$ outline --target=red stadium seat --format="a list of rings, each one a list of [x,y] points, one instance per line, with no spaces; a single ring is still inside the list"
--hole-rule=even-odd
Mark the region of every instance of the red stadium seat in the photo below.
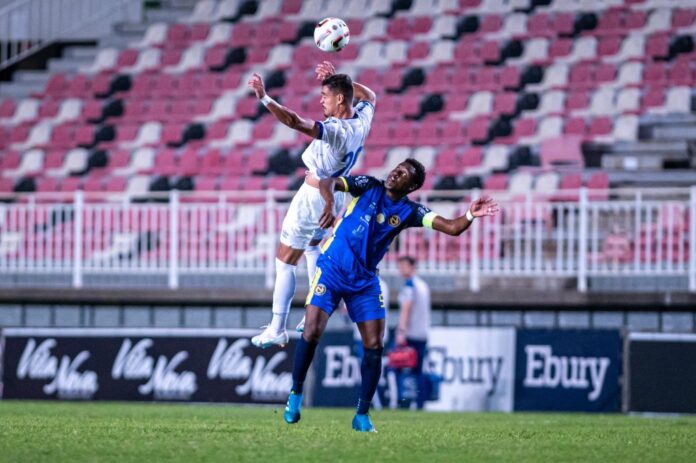
[[[564,135],[572,135],[585,136],[587,133],[587,129],[585,121],[582,117],[571,117],[566,120],[564,127]]]

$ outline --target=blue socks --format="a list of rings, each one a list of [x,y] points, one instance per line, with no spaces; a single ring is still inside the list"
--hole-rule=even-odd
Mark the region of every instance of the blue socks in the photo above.
[[[364,355],[361,366],[361,373],[362,377],[361,390],[358,402],[357,413],[363,415],[368,413],[371,403],[373,397],[377,388],[381,373],[382,365],[382,359],[383,347],[376,349],[364,349]]]
[[[302,335],[296,346],[292,376],[293,380],[292,393],[297,394],[302,394],[304,382],[315,353],[318,343],[306,341]]]

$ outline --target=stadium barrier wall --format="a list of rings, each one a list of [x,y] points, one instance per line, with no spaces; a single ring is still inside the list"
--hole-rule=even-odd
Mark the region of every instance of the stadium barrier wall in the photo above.
[[[513,411],[513,399],[515,342],[515,330],[511,328],[433,328],[430,333],[430,340],[423,370],[441,377],[438,400],[426,402],[426,409],[436,411]],[[360,381],[360,364],[351,332],[329,333],[323,338],[314,363],[315,382],[312,403],[317,406],[353,407],[356,403]],[[396,407],[397,381],[395,372],[388,368],[385,357],[383,374],[380,381],[378,401],[384,407]]]
[[[295,339],[291,339],[290,344],[285,350],[274,348],[263,350],[251,346],[249,338],[253,333],[247,330],[137,329],[15,329],[4,329],[3,388],[2,397],[8,399],[55,399],[222,402],[265,404],[283,404],[292,385],[291,370]]]
[[[620,412],[621,400],[622,350],[623,346],[620,332],[616,330],[564,330],[526,329],[517,331],[517,340],[515,378],[515,410],[528,411],[571,411],[594,412]]]
[[[513,401],[515,346],[516,333],[514,328],[432,328],[430,332],[426,369],[442,377],[439,400],[426,403],[426,410],[445,411],[512,411]]]
[[[623,366],[621,333],[617,330],[563,330],[559,329],[517,330],[510,328],[433,328],[430,333],[430,340],[424,370],[441,378],[438,400],[426,402],[426,409],[436,411],[543,411],[619,412],[621,402],[621,378]],[[360,363],[351,333],[328,333],[323,339],[314,364],[315,383],[312,403],[317,406],[351,407],[355,405],[360,383]],[[383,407],[396,405],[396,373],[387,367],[380,382],[378,402]]]
[[[696,334],[640,333],[630,333],[627,338],[627,390],[626,397],[627,411],[632,412],[676,413],[696,413]]]
[[[623,343],[620,330],[592,330],[472,328],[433,328],[424,370],[441,378],[438,400],[426,403],[426,409],[444,411],[507,411],[528,410],[605,412],[619,412],[622,392],[627,411],[652,412],[696,412],[696,401],[690,391],[696,380],[696,335],[629,333]],[[217,402],[260,404],[283,404],[291,385],[292,356],[296,334],[286,349],[259,350],[250,346],[251,330],[209,329],[136,329],[4,328],[0,333],[0,397],[7,399],[41,399]],[[319,347],[307,389],[309,402],[316,406],[354,407],[360,381],[360,364],[351,331],[327,332]],[[396,406],[396,373],[386,367],[376,402],[385,407]]]
[[[333,407],[355,407],[361,381],[360,360],[354,339],[352,331],[328,331],[323,335],[313,363],[314,381],[311,397],[312,406]],[[386,354],[383,360],[383,370],[378,387],[376,403],[380,406],[387,406],[395,400],[397,393],[394,372],[387,369]]]

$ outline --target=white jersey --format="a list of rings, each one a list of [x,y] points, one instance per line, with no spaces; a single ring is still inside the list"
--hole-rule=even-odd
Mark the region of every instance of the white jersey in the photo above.
[[[319,132],[317,139],[313,140],[302,155],[303,161],[313,175],[320,179],[348,175],[362,152],[371,124],[374,113],[373,104],[362,100],[354,108],[354,117],[350,119],[329,118],[322,122],[318,122]],[[327,230],[320,228],[317,223],[323,212],[324,201],[318,189],[304,182],[293,198],[282,225],[280,242],[292,248],[304,250],[312,241],[319,242],[325,237]],[[334,215],[338,215],[344,201],[344,192],[335,191]]]
[[[312,174],[319,179],[348,175],[362,153],[364,145],[371,127],[371,123],[374,115],[374,108],[372,104],[366,101],[360,101],[354,108],[354,116],[349,119],[340,119],[331,117],[322,122],[318,122],[320,131],[318,137],[310,143],[302,155],[302,160]]]
[[[423,279],[418,276],[414,276],[413,278],[406,280],[399,293],[398,299],[400,304],[410,301],[412,303],[408,325],[406,329],[406,338],[416,340],[427,341],[430,326],[431,298],[429,286]]]

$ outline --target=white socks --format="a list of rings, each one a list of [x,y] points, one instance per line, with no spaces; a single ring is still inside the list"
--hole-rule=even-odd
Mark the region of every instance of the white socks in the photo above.
[[[305,251],[304,256],[305,254],[308,276],[310,286],[316,270],[316,264],[319,257],[321,253],[319,246],[308,246]]]
[[[276,272],[275,286],[274,286],[271,328],[277,333],[285,330],[292,300],[295,294],[296,282],[296,266],[285,263],[276,258],[275,260]],[[310,285],[315,273],[317,261],[321,253],[319,246],[308,246],[304,253],[306,260],[308,277]]]
[[[275,260],[276,274],[275,285],[273,295],[273,304],[272,309],[273,315],[270,327],[277,333],[281,332],[285,330],[290,308],[295,291],[296,283],[296,266],[287,264],[276,258]]]

